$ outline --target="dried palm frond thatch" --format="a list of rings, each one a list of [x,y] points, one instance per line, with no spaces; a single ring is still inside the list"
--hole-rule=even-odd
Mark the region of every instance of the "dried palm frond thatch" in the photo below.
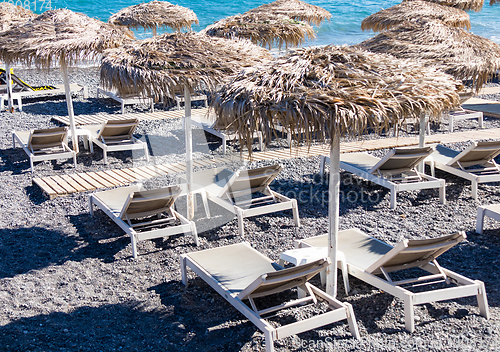
[[[25,21],[38,16],[31,11],[21,6],[17,6],[7,2],[2,2],[0,5],[0,31],[6,30],[13,26],[16,26]]]
[[[450,76],[435,69],[426,68],[411,60],[400,60],[388,55],[376,54],[348,47],[327,46],[322,48],[300,48],[290,54],[259,67],[243,71],[219,91],[213,104],[220,124],[235,129],[239,134],[241,143],[245,143],[251,152],[252,131],[262,130],[267,141],[276,133],[273,126],[280,124],[290,131],[299,130],[305,131],[303,138],[310,143],[314,132],[314,139],[326,141],[337,135],[359,136],[370,128],[377,131],[402,122],[406,118],[414,118],[426,113],[436,120],[445,111],[457,105],[460,101],[456,89],[462,85]]]
[[[323,20],[331,19],[331,13],[324,9],[318,6],[309,4],[300,0],[276,0],[276,1],[266,4],[260,6],[247,12],[248,13],[265,13],[277,15],[284,15],[296,20],[306,22],[310,24],[319,26]]]
[[[441,5],[457,8],[465,11],[470,10],[477,12],[481,11],[482,8],[484,3],[484,0],[425,0],[427,1],[440,4]]]
[[[205,28],[202,32],[208,36],[226,38],[230,39],[235,38],[244,38],[248,39],[255,44],[267,47],[275,45],[280,48],[284,45],[287,47],[301,45],[307,38],[312,39],[316,36],[313,29],[309,24],[295,20],[283,15],[276,15],[260,13],[256,14],[252,13],[244,13],[246,14],[231,16],[223,19]]]
[[[270,53],[265,49],[254,45],[246,40],[229,40],[211,37],[198,33],[189,32],[166,34],[125,45],[119,48],[106,51],[103,56],[101,67],[101,82],[105,88],[116,88],[120,92],[126,92],[132,86],[145,95],[158,97],[173,96],[175,92],[186,87],[193,91],[199,87],[214,90],[216,85],[224,81],[229,75],[237,73],[243,67],[250,66],[271,59]]]
[[[490,0],[490,6],[494,5],[496,3],[500,3],[500,0]]]
[[[125,8],[110,17],[108,22],[117,25],[121,25],[136,29],[141,28],[156,30],[156,28],[169,27],[179,32],[183,28],[189,29],[193,23],[199,24],[196,14],[191,10],[183,6],[175,5],[165,1],[150,1],[152,2],[143,3]]]
[[[373,52],[390,54],[398,58],[413,59],[438,68],[460,80],[470,80],[474,89],[478,92],[488,79],[497,75],[500,69],[500,45],[488,39],[470,33],[460,28],[449,27],[438,21],[419,21],[406,23],[394,28],[382,32],[374,37],[364,41],[356,46]]]
[[[421,19],[431,19],[440,20],[447,25],[457,27],[470,29],[471,27],[469,15],[463,10],[442,5],[422,0],[409,0],[380,11],[365,18],[361,24],[361,30],[367,30],[380,31],[397,26],[405,22]]]
[[[74,64],[81,60],[89,60],[96,59],[99,53],[108,48],[116,47],[132,39],[133,35],[128,29],[126,34],[123,29],[66,9],[59,9],[46,11],[32,20],[0,33],[0,60],[11,62],[18,61],[27,65],[42,68],[49,68],[54,61],[58,62],[62,57],[68,65]]]

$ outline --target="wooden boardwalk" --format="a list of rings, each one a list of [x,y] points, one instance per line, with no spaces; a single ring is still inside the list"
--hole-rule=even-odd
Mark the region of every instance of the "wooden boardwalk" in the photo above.
[[[184,110],[178,110],[168,111],[158,110],[154,112],[142,113],[116,114],[103,114],[81,115],[75,116],[75,124],[80,125],[101,124],[107,120],[121,120],[137,118],[139,120],[154,120],[169,119],[182,118],[184,115]],[[68,125],[70,124],[68,116],[53,116],[52,118],[63,124]],[[202,115],[207,114],[208,110],[207,108],[201,108],[199,109],[192,109],[192,114]]]
[[[169,174],[185,172],[186,168],[185,162],[171,164],[151,165],[121,169],[51,176],[32,179],[49,198],[80,192],[84,192],[113,187],[127,185],[133,182]],[[329,154],[329,145],[304,146],[271,151],[255,152],[250,156],[246,154],[215,158],[211,159],[193,160],[194,166],[204,167],[217,164],[243,160],[252,161],[272,160],[319,156],[320,155]],[[407,137],[403,138],[392,138],[365,140],[345,143],[341,143],[341,153],[377,150],[416,145],[420,142],[418,137]],[[426,144],[463,142],[470,140],[493,139],[500,139],[500,128],[498,128],[426,136]]]

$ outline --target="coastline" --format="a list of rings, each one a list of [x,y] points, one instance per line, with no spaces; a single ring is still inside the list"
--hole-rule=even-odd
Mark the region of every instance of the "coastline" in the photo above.
[[[23,113],[0,112],[3,126],[1,137],[0,202],[0,236],[1,256],[0,297],[2,301],[0,320],[0,343],[5,351],[162,351],[263,351],[263,335],[205,283],[192,275],[191,285],[186,288],[180,283],[179,254],[245,241],[275,261],[284,250],[293,248],[293,240],[322,234],[328,226],[325,200],[329,186],[318,177],[319,158],[280,160],[285,168],[273,184],[273,190],[298,199],[302,227],[293,226],[291,211],[286,211],[245,220],[245,239],[238,236],[236,220],[227,218],[215,205],[210,211],[218,216],[208,220],[200,208],[195,217],[201,244],[196,248],[189,237],[140,242],[138,259],[132,260],[130,239],[100,210],[91,218],[88,209],[88,194],[82,193],[47,200],[37,186],[32,185],[28,162],[21,148],[12,148],[11,131],[57,126],[50,116],[67,113],[64,97],[23,100]],[[430,238],[464,230],[469,238],[438,259],[442,266],[485,283],[490,307],[490,321],[479,316],[474,297],[420,306],[416,308],[416,332],[409,334],[404,329],[402,302],[351,277],[352,294],[348,296],[340,288],[338,298],[352,304],[361,333],[360,342],[351,338],[345,323],[339,323],[275,342],[275,351],[358,351],[423,351],[448,349],[455,351],[488,351],[500,349],[500,301],[498,263],[500,249],[499,224],[488,220],[484,235],[474,233],[477,205],[500,203],[500,184],[480,185],[478,203],[470,199],[470,183],[443,173],[436,174],[447,180],[447,204],[439,204],[437,191],[405,192],[398,195],[398,208],[389,210],[389,194],[384,189],[343,172],[341,186],[345,196],[340,209],[341,229],[356,227],[377,238],[393,245],[402,239]],[[184,158],[183,132],[180,120],[141,121],[137,133],[150,144],[153,163],[179,162]],[[99,82],[98,69],[91,67],[70,69],[70,81],[90,86],[88,100],[79,96],[74,99],[75,114],[119,113],[119,106],[108,99],[96,99],[96,88]],[[146,165],[143,155],[126,152],[109,153],[110,165],[104,165],[101,150],[96,147],[95,153],[81,152],[76,172],[96,171]],[[194,159],[222,154],[219,140],[207,137],[200,129],[194,129]],[[42,72],[17,68],[16,74],[31,84],[60,84],[62,78],[58,69]],[[61,175],[75,172],[71,161],[35,163],[36,176]],[[176,182],[176,175],[149,181],[146,185],[152,187]],[[475,130],[478,121],[466,120],[457,123],[457,131]],[[485,118],[486,128],[500,127],[500,119]],[[147,106],[126,106],[129,112],[146,112]],[[434,126],[433,133],[447,132],[447,122],[443,121],[440,126]],[[249,164],[251,168],[272,163],[265,161]],[[452,144],[454,149],[465,149],[466,143]],[[238,154],[238,148],[228,147],[229,153]],[[236,168],[242,165],[228,164],[227,168]],[[500,99],[498,94],[489,99]]]

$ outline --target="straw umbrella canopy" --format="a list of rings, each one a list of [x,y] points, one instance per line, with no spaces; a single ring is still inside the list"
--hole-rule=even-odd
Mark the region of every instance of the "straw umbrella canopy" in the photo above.
[[[0,24],[1,26],[0,31],[4,31],[12,27],[14,27],[24,22],[37,16],[31,11],[20,6],[17,6],[7,2],[2,2],[0,5]],[[12,88],[10,68],[10,62],[5,62],[6,78],[7,86],[8,106],[8,110],[12,112]]]
[[[126,45],[116,49],[111,49],[104,54],[101,66],[101,81],[105,88],[116,88],[120,92],[126,92],[131,85],[147,96],[162,97],[166,95],[171,95],[180,88],[184,89],[185,103],[186,172],[188,200],[188,215],[192,218],[193,210],[191,193],[192,189],[192,150],[190,94],[197,89],[207,89],[212,91],[229,76],[238,72],[241,68],[254,65],[271,59],[271,54],[266,50],[253,44],[246,40],[230,40],[206,36],[201,33],[181,33],[165,34]]]
[[[129,30],[125,32],[120,28],[66,9],[48,10],[30,21],[0,33],[0,59],[9,62],[17,61],[29,66],[34,66],[41,69],[49,69],[53,63],[59,62],[63,76],[71,131],[73,138],[73,149],[78,152],[78,143],[76,143],[76,130],[74,122],[74,115],[67,69],[68,65],[73,65],[83,60],[94,60],[98,58],[99,53],[105,49],[118,46],[131,40],[133,36]]]
[[[367,17],[361,22],[361,30],[368,30],[379,31],[388,29],[399,25],[409,21],[421,19],[432,19],[439,20],[449,26],[470,29],[471,25],[469,15],[463,10],[421,0],[415,0],[411,1],[406,1],[386,9],[380,11]]]
[[[165,1],[150,1],[152,2],[143,3],[125,8],[110,17],[108,22],[112,24],[126,26],[133,29],[143,28],[152,30],[155,37],[157,28],[168,27],[180,32],[182,28],[190,29],[193,23],[199,24],[196,14],[191,10],[183,6],[175,5]]]
[[[500,45],[488,39],[470,33],[463,29],[450,27],[438,21],[416,21],[405,23],[397,27],[382,32],[374,37],[364,41],[356,46],[363,49],[378,53],[388,53],[398,58],[413,59],[438,68],[460,80],[471,80],[473,89],[478,92],[488,79],[497,75],[500,69]]]
[[[241,15],[231,16],[218,21],[206,28],[201,32],[209,36],[225,38],[245,38],[258,45],[269,47],[276,45],[280,48],[284,45],[287,47],[292,46],[300,46],[307,38],[311,39],[315,38],[315,33],[313,28],[307,23],[295,20],[285,15],[279,15],[261,12],[257,13],[248,12]]]
[[[375,54],[348,47],[329,46],[320,48],[302,48],[260,67],[243,71],[220,90],[213,105],[220,123],[232,125],[238,132],[242,141],[248,142],[253,130],[264,130],[266,141],[275,133],[274,128],[278,123],[293,132],[297,127],[304,130],[304,138],[308,145],[312,143],[313,132],[321,141],[329,141],[331,146],[330,153],[329,241],[328,252],[332,263],[327,275],[327,292],[336,295],[336,271],[337,236],[339,221],[339,206],[338,202],[340,179],[339,173],[340,137],[345,135],[360,136],[369,129],[379,132],[389,125],[401,123],[405,118],[418,116],[425,113],[437,119],[443,111],[457,105],[459,100],[456,88],[461,84],[450,76],[431,68],[426,68],[413,61],[396,59],[388,55]]]
[[[38,16],[31,11],[20,6],[17,6],[7,2],[2,2],[0,5],[0,26],[1,26],[0,30],[3,31],[35,17]]]
[[[500,0],[490,0],[490,6],[494,5],[496,3],[500,3]]]
[[[470,10],[477,12],[481,11],[482,8],[484,3],[484,0],[426,0],[426,1],[439,4],[446,6],[457,8],[465,11]]]
[[[296,20],[319,26],[324,20],[328,20],[331,18],[332,14],[326,10],[318,6],[309,4],[300,0],[275,0],[277,1],[262,5],[247,12],[250,13],[271,13],[277,15],[284,15]]]

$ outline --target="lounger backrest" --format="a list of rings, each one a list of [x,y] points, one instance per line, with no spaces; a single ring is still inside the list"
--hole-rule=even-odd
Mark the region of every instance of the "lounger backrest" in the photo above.
[[[67,127],[57,127],[59,128],[43,129],[39,129],[31,131],[30,136],[28,142],[28,147],[32,150],[39,150],[48,148],[61,147],[67,136]]]
[[[104,122],[100,130],[98,135],[98,139],[102,138],[104,141],[125,140],[132,140],[132,135],[136,128],[139,122],[137,119],[125,119],[123,120],[108,120]]]
[[[388,272],[400,270],[424,265],[432,261],[445,252],[466,238],[465,232],[459,232],[454,234],[437,238],[418,240],[405,240],[401,242],[386,254],[368,268],[366,270],[371,273],[378,273],[382,267]]]
[[[459,163],[462,167],[466,167],[476,165],[483,165],[489,162],[494,158],[500,154],[500,141],[494,141],[490,142],[474,142],[466,149],[460,153],[446,164],[449,166],[457,167]]]
[[[291,288],[299,286],[304,284],[327,267],[331,263],[327,257],[313,262],[276,271],[263,274],[247,287],[238,294],[238,298],[243,299],[250,297],[261,297],[284,291]]]
[[[272,182],[283,168],[281,165],[277,164],[276,165],[268,166],[260,168],[240,171],[239,175],[230,186],[229,189],[229,193],[232,198],[236,198],[252,193],[260,192],[266,189]]]
[[[397,148],[392,150],[374,166],[369,171],[370,173],[393,174],[410,171],[416,167],[420,163],[433,152],[434,148],[429,146],[428,147],[418,148]]]
[[[181,192],[180,186],[171,186],[152,190],[135,192],[129,195],[119,216],[123,219],[127,218],[132,219],[159,214],[170,209]]]

